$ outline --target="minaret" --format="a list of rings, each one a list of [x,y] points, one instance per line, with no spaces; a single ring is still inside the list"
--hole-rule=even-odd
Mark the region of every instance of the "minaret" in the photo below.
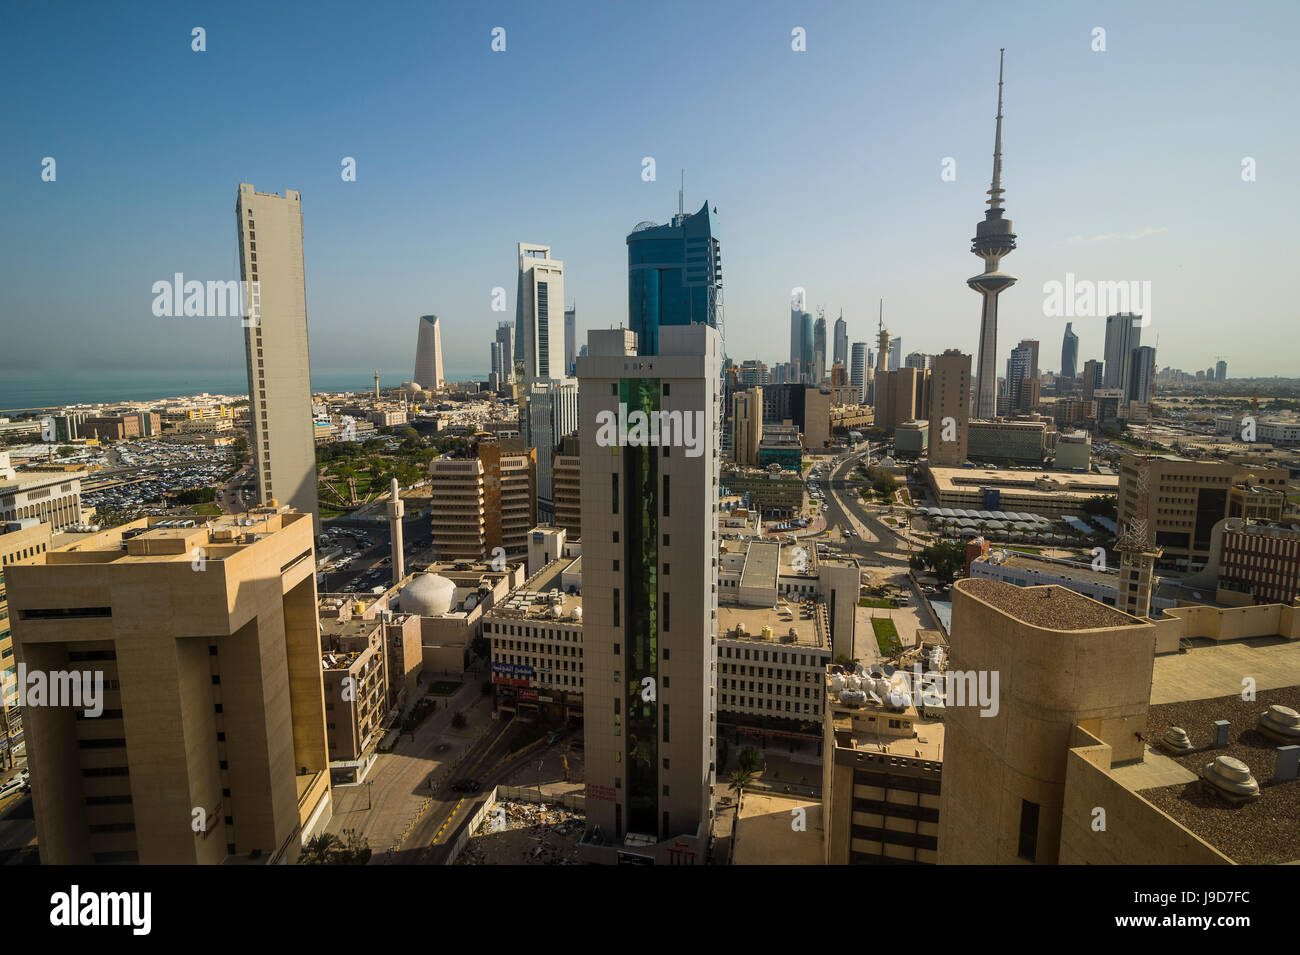
[[[1000,60],[993,173],[985,220],[977,224],[977,235],[971,241],[971,251],[985,260],[984,273],[967,280],[967,284],[982,295],[982,311],[979,341],[975,405],[973,417],[987,420],[995,416],[997,392],[996,356],[997,352],[997,297],[1002,291],[1015,283],[1017,278],[999,271],[1000,259],[1016,248],[1011,220],[1003,218],[1001,176],[1003,49],[1000,53]]]
[[[380,398],[379,382],[379,375],[377,369],[374,374],[375,398],[378,399]]]
[[[386,508],[390,529],[391,559],[394,587],[404,578],[404,552],[403,529],[404,503],[401,499],[398,480],[394,477],[391,481],[390,496]]]

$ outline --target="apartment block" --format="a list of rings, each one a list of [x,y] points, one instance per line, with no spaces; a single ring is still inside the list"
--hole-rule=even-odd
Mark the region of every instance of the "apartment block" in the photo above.
[[[553,492],[554,524],[565,529],[569,540],[579,540],[581,536],[581,487],[580,442],[576,435],[569,435],[562,439],[553,456]]]
[[[23,737],[22,709],[19,705],[17,678],[17,661],[12,639],[5,576],[5,566],[34,559],[48,551],[51,541],[51,526],[34,518],[0,524],[0,767],[13,765],[13,750]]]
[[[478,560],[489,556],[499,546],[511,557],[527,554],[527,533],[537,522],[536,485],[536,449],[524,449],[518,439],[493,440],[485,436],[479,441],[475,458],[437,458],[430,462],[432,539],[435,552],[440,560]]]
[[[967,459],[971,379],[971,356],[954,349],[949,349],[932,358],[928,416],[928,459],[933,466],[948,467],[960,467]]]
[[[331,809],[320,643],[315,602],[312,516],[264,508],[247,516],[215,518],[207,524],[149,518],[83,538],[6,569],[14,648],[29,674],[81,673],[83,680],[102,679],[102,712],[94,716],[81,705],[27,705],[23,713],[39,845],[43,864],[137,863],[146,864],[294,863],[303,842],[329,820]]]

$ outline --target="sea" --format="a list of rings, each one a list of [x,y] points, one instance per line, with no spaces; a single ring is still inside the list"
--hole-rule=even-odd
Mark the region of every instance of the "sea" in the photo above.
[[[91,404],[187,397],[205,393],[238,396],[247,396],[247,380],[243,371],[103,372],[62,378],[47,371],[35,373],[0,370],[0,417],[25,411],[76,404]],[[312,371],[313,392],[373,391],[375,368]],[[410,371],[379,369],[381,389],[393,388],[410,379]],[[488,376],[485,371],[452,369],[443,374],[447,381],[484,381]]]

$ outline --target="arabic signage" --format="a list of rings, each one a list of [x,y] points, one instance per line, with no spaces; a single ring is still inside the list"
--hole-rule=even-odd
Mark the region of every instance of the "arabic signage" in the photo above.
[[[535,671],[531,666],[507,663],[493,662],[491,665],[492,672],[508,676],[521,676],[531,678],[535,675]]]

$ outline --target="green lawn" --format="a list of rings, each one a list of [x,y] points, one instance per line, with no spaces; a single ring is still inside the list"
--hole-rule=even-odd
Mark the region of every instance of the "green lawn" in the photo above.
[[[886,618],[874,617],[872,621],[873,630],[879,647],[882,654],[888,657],[894,655],[902,647],[895,624],[891,619]]]
[[[215,503],[209,502],[196,505],[192,508],[194,513],[201,516],[212,516],[222,514],[221,508]]]
[[[1008,545],[1007,549],[1018,552],[1032,554],[1039,554],[1043,551],[1041,548],[1019,545]]]
[[[875,598],[864,598],[859,599],[859,606],[868,608],[885,609],[896,609],[897,603],[891,599]]]

